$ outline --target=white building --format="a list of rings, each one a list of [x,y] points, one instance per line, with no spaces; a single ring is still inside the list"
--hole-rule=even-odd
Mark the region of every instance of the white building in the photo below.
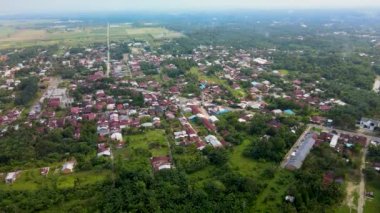
[[[340,135],[333,135],[333,136],[330,142],[330,147],[335,148],[338,142],[339,136]]]
[[[223,147],[223,146],[219,140],[213,135],[209,135],[205,137],[206,142],[212,145],[214,148],[219,147]]]
[[[9,172],[6,177],[5,180],[5,181],[7,184],[11,184],[15,182],[17,177],[18,172]]]

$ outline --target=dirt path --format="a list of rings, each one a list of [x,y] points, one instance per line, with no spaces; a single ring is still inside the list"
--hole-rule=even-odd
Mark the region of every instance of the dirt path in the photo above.
[[[346,200],[347,201],[345,201],[348,207],[352,210],[357,210],[357,205],[355,202],[354,204],[355,194],[357,194],[359,190],[359,185],[356,184],[352,182],[347,182],[346,193],[347,193]]]
[[[361,162],[361,179],[359,187],[359,191],[358,208],[358,213],[363,213],[363,209],[365,204],[365,180],[364,175],[362,171],[365,169],[365,160],[367,152],[368,146],[369,141],[367,140],[366,146],[365,146]]]

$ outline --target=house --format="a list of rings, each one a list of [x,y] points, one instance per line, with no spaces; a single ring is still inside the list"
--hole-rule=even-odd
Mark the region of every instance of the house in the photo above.
[[[51,167],[44,167],[40,169],[40,174],[44,176],[47,176],[48,172],[49,174],[50,168]]]
[[[152,166],[154,171],[156,172],[165,169],[171,169],[172,167],[172,165],[171,160],[169,156],[161,156],[157,157],[151,157],[150,160]]]
[[[111,156],[111,151],[110,147],[108,147],[105,143],[101,143],[97,145],[98,149],[97,157],[98,155],[98,157],[101,156]]]
[[[334,176],[333,172],[329,171],[323,174],[323,185],[326,186],[331,184],[331,182],[332,184],[334,180]]]
[[[378,120],[367,118],[363,117],[360,121],[359,125],[360,127],[361,128],[366,130],[373,131],[375,130],[375,128],[379,127],[380,123],[380,121]]]
[[[202,122],[206,129],[211,132],[215,132],[216,130],[216,126],[207,119],[206,118],[202,118]]]
[[[277,129],[281,128],[281,126],[282,126],[280,121],[276,120],[272,120],[268,122],[267,125],[268,126],[272,128]]]
[[[58,108],[60,106],[61,102],[60,103],[60,98],[51,98],[50,100],[49,98],[48,106],[52,108]]]
[[[78,107],[72,107],[70,111],[72,115],[78,115],[80,112],[80,108]]]
[[[117,132],[116,132],[112,134],[111,137],[112,140],[121,141],[123,141],[123,138],[121,133]]]
[[[219,147],[223,147],[222,143],[213,135],[209,135],[205,137],[206,142],[210,144],[215,148]]]
[[[293,203],[295,199],[295,197],[290,195],[286,195],[285,197],[285,201],[287,201],[291,203]]]
[[[256,58],[252,60],[254,61],[253,62],[259,65],[266,65],[270,64],[269,61],[266,60],[261,58]]]
[[[335,135],[335,133],[331,139],[330,143],[330,147],[335,148],[338,142],[339,136],[340,135]]]
[[[331,110],[331,106],[327,105],[322,105],[318,108],[322,111],[327,111]]]
[[[74,160],[70,160],[72,161],[68,161],[63,164],[62,169],[61,168],[62,173],[66,174],[71,173],[74,171],[74,168],[76,164],[76,161]]]
[[[147,128],[152,128],[153,127],[153,123],[149,122],[148,122],[141,124],[142,127]]]
[[[19,173],[20,172],[10,172],[6,175],[5,182],[8,184],[13,184],[16,180]]]
[[[378,172],[380,172],[380,162],[377,162],[373,163],[373,168]]]
[[[324,123],[325,123],[326,119],[326,118],[319,116],[313,116],[310,118],[310,122],[316,124],[320,125]]]
[[[288,109],[286,109],[285,111],[284,109],[284,114],[288,115],[292,116],[290,115],[295,115],[295,114],[292,110]]]

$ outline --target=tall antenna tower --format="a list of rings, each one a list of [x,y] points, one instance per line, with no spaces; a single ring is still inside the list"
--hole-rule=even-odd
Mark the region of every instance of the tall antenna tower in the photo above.
[[[109,77],[110,73],[110,25],[111,24],[107,23],[107,67],[106,76]]]

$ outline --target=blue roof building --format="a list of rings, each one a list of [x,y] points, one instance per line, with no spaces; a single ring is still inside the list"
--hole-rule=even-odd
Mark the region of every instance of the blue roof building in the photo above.
[[[284,114],[289,115],[295,115],[295,114],[292,110],[288,109],[286,109],[285,111],[284,109]]]

